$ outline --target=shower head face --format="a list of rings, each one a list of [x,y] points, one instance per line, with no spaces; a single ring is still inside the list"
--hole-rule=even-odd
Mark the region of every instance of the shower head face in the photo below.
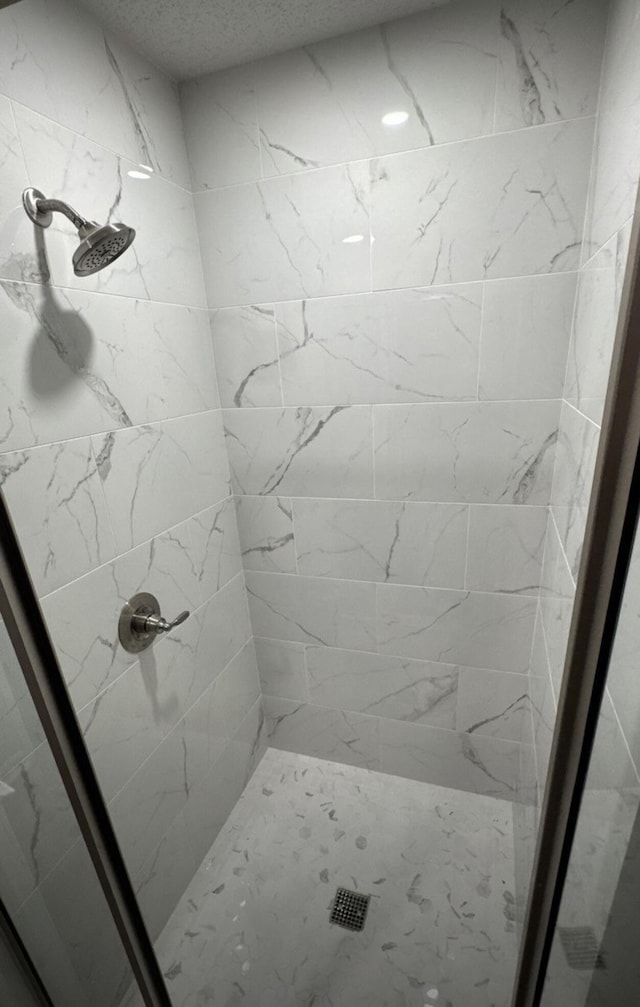
[[[91,223],[81,228],[79,232],[82,239],[80,244],[73,256],[73,266],[76,276],[86,276],[98,272],[116,260],[132,243],[135,237],[135,230],[122,223],[100,225]]]

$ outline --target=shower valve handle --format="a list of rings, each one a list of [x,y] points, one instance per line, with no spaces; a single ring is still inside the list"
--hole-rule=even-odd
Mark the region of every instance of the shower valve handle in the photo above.
[[[178,615],[175,619],[169,622],[163,617],[158,615],[142,615],[136,614],[132,616],[132,626],[135,631],[139,633],[154,633],[158,635],[169,632],[176,627],[184,622],[189,617],[190,612],[185,610]]]
[[[145,592],[141,592],[132,597],[124,606],[120,615],[118,627],[119,639],[124,649],[131,653],[139,653],[151,645],[156,637],[164,633],[168,633],[187,619],[190,615],[190,611],[182,611],[173,621],[168,621],[162,616],[157,598],[151,594]]]

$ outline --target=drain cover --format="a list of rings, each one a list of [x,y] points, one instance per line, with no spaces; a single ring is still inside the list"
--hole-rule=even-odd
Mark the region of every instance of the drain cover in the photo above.
[[[604,963],[599,951],[599,947],[593,929],[588,926],[583,927],[558,927],[559,937],[564,950],[568,965],[574,970],[591,970],[604,967]]]
[[[354,931],[361,931],[364,927],[370,900],[370,895],[365,895],[342,888],[338,888],[331,911],[330,922]]]

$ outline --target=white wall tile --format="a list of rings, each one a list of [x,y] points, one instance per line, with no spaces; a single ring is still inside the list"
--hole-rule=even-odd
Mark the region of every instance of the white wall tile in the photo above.
[[[0,620],[0,773],[4,774],[16,765],[43,741],[42,727],[31,698],[26,682],[4,624]]]
[[[283,405],[282,397],[274,314],[273,307],[269,305],[251,305],[246,307],[222,308],[211,313],[211,327],[221,401],[224,407]]]
[[[569,354],[564,396],[567,401],[596,424],[601,424],[619,310],[619,290],[617,282],[616,242],[613,238],[597,255],[597,261],[591,260],[590,268],[584,268],[580,274],[577,293],[575,315]]]
[[[481,793],[508,800],[518,800],[517,747],[516,743],[494,738],[479,737],[419,724],[408,724],[383,718],[380,722],[380,764],[382,772],[474,793]]]
[[[193,185],[196,191],[256,180],[261,177],[261,165],[256,108],[255,68],[249,64],[181,83],[180,91],[185,137],[189,152]]]
[[[208,412],[146,426],[120,430],[108,435],[94,437],[93,442],[98,468],[119,550],[127,550],[172,525],[224,498],[228,493],[228,469],[220,413]]]
[[[76,4],[58,3],[54,8],[45,0],[29,0],[21,6],[3,13],[0,46],[0,92],[87,137],[121,153],[136,163],[143,162],[180,185],[187,185],[188,171],[175,84],[119,39],[106,34],[98,21]]]
[[[551,0],[539,0],[534,6],[523,0],[507,0],[501,8],[501,39],[496,102],[496,129],[507,130],[594,114],[597,107],[602,51],[606,25],[607,5],[595,0],[580,0],[560,8]]]
[[[24,236],[28,233],[28,228],[24,224],[28,222],[21,204],[21,194],[27,182],[24,162],[11,105],[4,95],[0,94],[0,168],[2,175],[2,182],[0,200],[0,213],[3,225],[0,235],[0,276],[18,279],[31,279],[32,263],[24,261],[15,245],[16,233],[19,229]]]
[[[537,596],[540,589],[547,520],[547,507],[485,506],[471,506],[470,514],[466,588],[484,591],[500,591]]]
[[[599,428],[570,405],[563,403],[557,447],[557,456],[552,493],[552,509],[573,577],[576,578],[580,560],[593,478],[599,437]]]
[[[431,401],[476,398],[480,327],[481,290],[479,284],[462,284],[457,286],[414,290],[400,290],[279,304],[276,309],[283,394],[286,405]]]
[[[477,4],[466,0],[451,7],[447,5],[369,29],[280,54],[256,64],[261,145],[265,175],[280,174],[364,158],[383,153],[432,145],[491,132],[498,36],[498,3]],[[381,120],[387,112],[405,110],[409,119],[400,127],[385,127]]]
[[[164,389],[164,406],[163,417],[171,417],[219,408],[219,401],[209,325],[208,313],[202,309],[155,302],[151,307],[155,339],[155,351],[158,355]]]
[[[271,747],[372,769],[379,769],[379,718],[363,716],[359,714],[298,703],[283,699],[266,696],[264,704],[269,743]]]
[[[464,587],[468,509],[461,505],[420,503],[393,503],[382,501],[311,500],[297,499],[292,502],[298,570],[300,574],[369,581],[451,587]]]
[[[528,668],[536,609],[536,599],[501,595],[387,585],[378,585],[378,650],[385,654],[522,673]]]
[[[456,725],[458,730],[466,732],[473,737],[486,736],[519,742],[530,740],[528,729],[530,722],[531,702],[529,681],[525,676],[474,668],[461,669],[457,699]]]
[[[386,157],[372,163],[373,288],[455,282],[575,269],[579,262],[587,179],[584,167],[590,156],[594,120],[585,119]]]
[[[241,541],[242,561],[245,569],[287,573],[297,573],[294,539],[292,501],[283,497],[237,496],[236,502],[238,525]]]
[[[545,399],[562,397],[576,286],[576,274],[568,273],[516,278],[487,282],[484,287],[483,315],[478,393],[480,399]]]
[[[310,700],[316,705],[448,728],[455,728],[459,669],[452,665],[405,660],[389,656],[312,646],[307,648],[307,661]]]
[[[36,590],[44,595],[112,558],[117,551],[102,490],[97,466],[88,437],[74,440],[3,455],[0,460],[0,484],[5,495]]]
[[[556,401],[374,406],[376,468],[376,493],[379,498],[486,503],[543,504],[548,503],[558,425],[559,403]]]
[[[371,409],[367,407],[337,407],[330,408],[224,410],[224,420],[233,482],[236,492],[252,495],[279,494],[298,496],[322,496],[373,497],[372,428]]]
[[[205,602],[229,581],[240,572],[242,565],[234,503],[230,496],[219,503],[200,512],[189,521],[190,545],[200,590],[200,601]]]
[[[307,682],[304,645],[288,641],[274,640],[257,637],[254,640],[262,693],[283,698],[309,702],[309,691]]]
[[[189,193],[157,175],[144,179],[132,178],[127,172],[139,166],[23,107],[16,106],[16,117],[30,182],[47,196],[60,198],[68,202],[89,219],[123,221],[137,229],[135,242],[116,263],[90,277],[76,278],[72,266],[72,255],[78,240],[71,223],[58,214],[50,228],[43,232],[25,218],[28,227],[18,231],[22,245],[15,251],[32,259],[37,258],[38,242],[45,247],[37,267],[43,283],[49,278],[55,284],[165,301],[204,306],[204,292],[192,200]]]
[[[352,649],[375,650],[375,585],[371,584],[247,571],[246,578],[253,631],[259,636],[305,643],[316,643]]]
[[[638,164],[640,160],[640,106],[638,99],[640,80],[636,56],[640,34],[640,23],[635,3],[631,0],[621,0],[612,4],[603,61],[603,70],[597,133],[592,170],[592,181],[585,247],[585,259],[603,246],[623,225],[634,211],[638,182]]]
[[[253,303],[297,297],[326,295],[369,289],[369,224],[367,168],[364,162],[198,194],[195,198],[206,287],[210,307]],[[342,240],[355,235],[362,235],[362,240],[350,244]]]
[[[136,662],[93,701],[79,713],[80,726],[104,795],[107,801],[114,797],[144,761],[162,741],[161,723],[153,714],[153,699],[149,692],[140,663]]]

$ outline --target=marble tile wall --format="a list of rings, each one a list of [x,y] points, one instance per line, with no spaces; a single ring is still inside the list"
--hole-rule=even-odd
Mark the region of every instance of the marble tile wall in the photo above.
[[[577,279],[579,272],[607,6],[596,0],[567,4],[459,0],[420,14],[182,84],[181,96],[221,401],[257,657],[272,746],[525,802],[536,799],[530,665]],[[402,112],[403,124],[385,125],[384,115]]]
[[[248,611],[177,87],[68,0],[24,0],[0,13],[0,479],[124,853],[152,934],[157,934],[216,833],[262,750],[260,689]],[[119,980],[117,942],[91,924],[96,900],[72,897],[90,871],[49,752],[2,643],[0,760],[4,784],[0,859],[25,865],[7,880],[12,908],[43,974],[53,981],[61,1002],[111,1004]],[[63,218],[37,234],[21,208],[21,191],[29,184],[67,200],[90,218],[127,221],[137,229],[135,244],[115,265],[91,278],[77,279],[71,267],[75,231]],[[178,631],[135,660],[117,642],[117,619],[123,603],[140,589],[154,592],[169,618],[186,607],[193,615]],[[59,967],[64,946],[71,965],[62,976]]]

